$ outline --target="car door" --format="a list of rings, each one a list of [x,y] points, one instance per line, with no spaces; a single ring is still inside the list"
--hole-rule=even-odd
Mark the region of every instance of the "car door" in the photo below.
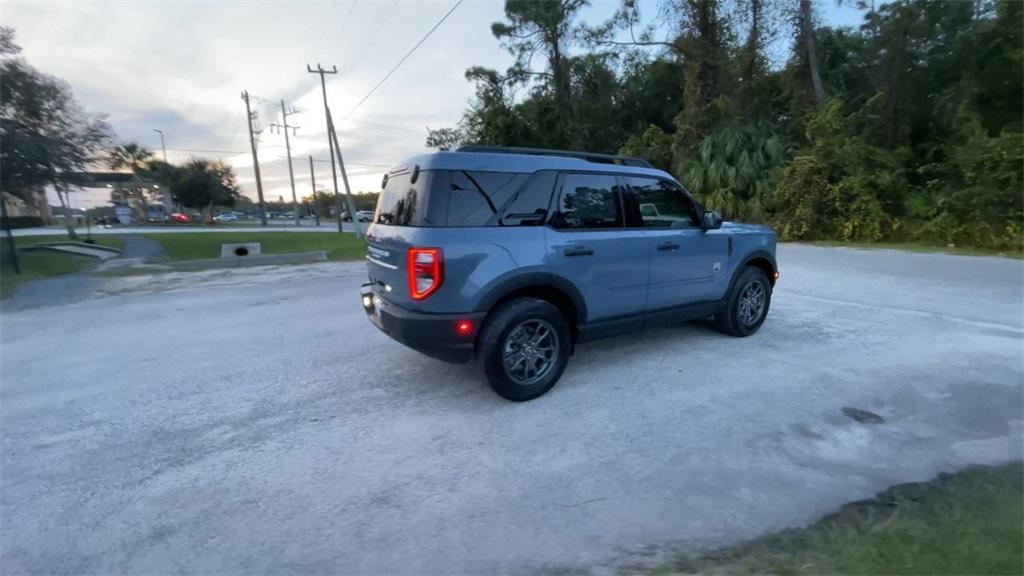
[[[587,310],[587,323],[611,320],[635,321],[637,329],[642,323],[648,280],[648,241],[643,230],[627,230],[624,226],[624,207],[618,179],[615,175],[592,173],[563,173],[558,178],[554,203],[546,235],[549,260],[553,271],[571,282],[582,293]],[[618,328],[628,329],[629,325]]]
[[[729,249],[726,236],[715,231],[705,231],[699,224],[698,206],[677,184],[667,179],[632,176],[625,178],[628,188],[626,195],[627,216],[631,224],[640,227],[645,233],[650,264],[650,278],[646,308],[650,312],[693,304],[714,299],[714,289],[718,276],[724,272]]]

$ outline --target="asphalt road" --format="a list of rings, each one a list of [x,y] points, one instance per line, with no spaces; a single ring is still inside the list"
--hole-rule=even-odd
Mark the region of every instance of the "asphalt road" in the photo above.
[[[967,465],[1021,458],[1024,393],[1024,262],[1002,259],[784,245],[780,249],[781,275],[769,319],[757,336],[734,340],[699,323],[582,345],[560,383],[545,397],[523,405],[505,402],[489,391],[475,368],[439,364],[388,340],[364,319],[356,293],[364,272],[361,263],[111,278],[80,302],[1,313],[0,459],[0,565],[4,574],[29,573],[482,573],[574,569],[600,573],[657,561],[670,552],[728,544],[777,528],[797,526],[894,483],[917,481]],[[840,412],[844,406],[871,411],[886,422],[863,425]]]

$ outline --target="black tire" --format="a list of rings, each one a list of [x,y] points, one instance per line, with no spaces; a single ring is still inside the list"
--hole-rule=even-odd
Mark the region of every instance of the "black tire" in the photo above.
[[[508,301],[492,312],[486,324],[480,340],[480,356],[488,383],[497,394],[510,401],[528,401],[543,395],[558,381],[567,364],[571,341],[571,335],[568,323],[562,313],[551,303],[541,299],[524,297]],[[505,354],[507,348],[511,349],[515,359],[519,360],[512,372],[506,369]],[[534,369],[534,380],[528,376],[529,370],[527,365],[535,367],[542,363],[546,366],[543,371]],[[529,341],[540,334],[546,334],[538,344],[530,345]],[[555,346],[551,351],[546,350],[553,340]],[[522,382],[515,380],[521,373]],[[537,329],[531,333],[531,328]]]
[[[761,269],[755,266],[748,266],[740,271],[727,297],[725,307],[715,315],[716,326],[721,332],[738,337],[744,337],[754,334],[759,329],[766,319],[770,306],[772,291],[771,283],[766,273]],[[763,303],[760,312],[752,322],[749,308],[743,310],[745,297],[752,293],[747,290],[757,291],[757,284],[763,292]]]

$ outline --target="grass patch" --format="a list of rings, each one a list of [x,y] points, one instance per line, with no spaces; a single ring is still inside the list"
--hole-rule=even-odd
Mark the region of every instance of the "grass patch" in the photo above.
[[[0,243],[3,264],[0,268],[0,297],[7,297],[14,293],[18,285],[27,281],[76,272],[96,262],[96,259],[84,256],[43,251],[33,252],[18,251],[21,274],[16,274],[12,265],[8,262],[7,253],[8,247],[6,238],[1,238]],[[45,243],[67,241],[67,235],[20,237],[15,239],[15,245],[19,248]],[[108,236],[93,236],[97,244],[122,249],[124,243],[120,238]]]
[[[354,260],[363,258],[365,251],[363,243],[352,234],[344,234],[336,232],[264,232],[255,232],[167,233],[155,234],[145,234],[144,236],[161,244],[167,257],[173,260],[186,260],[216,258],[220,256],[221,245],[227,243],[260,242],[262,254],[276,254],[324,250],[329,260]]]
[[[1020,259],[1024,258],[1024,251],[1003,251],[995,249],[988,249],[968,247],[954,247],[916,242],[847,242],[822,240],[809,243],[816,246],[837,247],[845,247],[857,249],[884,249],[901,250],[922,253],[941,253],[976,256],[993,256]]]
[[[674,564],[655,570],[657,574],[727,573],[820,574],[877,574],[910,575],[929,574],[1018,575],[1024,573],[1024,482],[1024,464],[1017,462],[997,467],[972,467],[956,474],[942,474],[930,482],[899,485],[882,492],[873,499],[854,503],[804,529],[787,530],[695,558],[680,557]]]

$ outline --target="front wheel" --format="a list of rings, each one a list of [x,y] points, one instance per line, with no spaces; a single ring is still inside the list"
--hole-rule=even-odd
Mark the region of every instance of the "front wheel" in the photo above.
[[[752,266],[748,266],[741,271],[728,296],[725,306],[715,317],[716,325],[719,330],[727,334],[739,337],[749,336],[757,331],[765,320],[770,306],[772,288],[767,275],[762,269]]]
[[[481,339],[480,350],[486,376],[493,390],[502,397],[514,401],[525,401],[534,399],[546,393],[559,379],[567,364],[571,338],[568,324],[561,312],[549,302],[535,298],[519,298],[505,303],[495,311],[488,321]]]

